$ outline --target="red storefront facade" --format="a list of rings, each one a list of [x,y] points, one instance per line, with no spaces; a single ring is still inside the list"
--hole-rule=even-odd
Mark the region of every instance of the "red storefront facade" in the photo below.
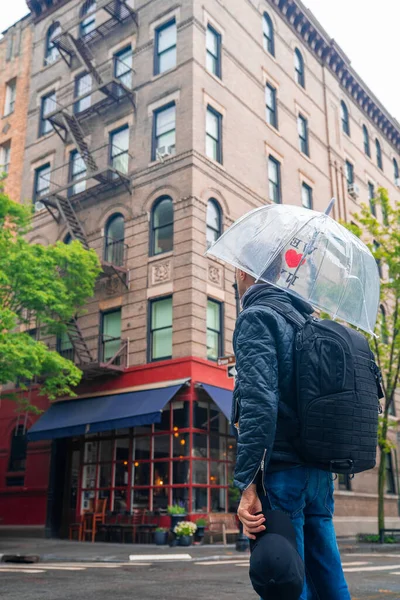
[[[160,423],[116,430],[108,430],[83,436],[28,443],[24,470],[9,470],[16,465],[12,458],[13,439],[17,426],[29,429],[38,417],[15,415],[15,405],[3,400],[0,415],[1,438],[0,461],[0,515],[2,527],[23,527],[52,535],[67,535],[69,525],[96,499],[107,498],[107,511],[116,513],[141,508],[162,513],[169,504],[180,503],[193,518],[212,511],[225,511],[236,509],[230,500],[229,485],[232,476],[236,447],[226,415],[213,401],[201,384],[210,385],[223,390],[232,390],[232,380],[227,378],[226,370],[209,361],[195,358],[186,358],[155,363],[129,369],[120,377],[96,385],[82,384],[79,390],[79,398],[109,395],[154,388],[177,384],[180,388],[178,392],[162,411]],[[47,401],[34,395],[32,399],[45,411]]]

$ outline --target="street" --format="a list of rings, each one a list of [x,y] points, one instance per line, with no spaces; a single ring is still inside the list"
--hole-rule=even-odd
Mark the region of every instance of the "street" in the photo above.
[[[12,600],[76,600],[82,598],[86,600],[121,600],[126,598],[140,600],[185,600],[189,598],[199,600],[221,599],[238,600],[257,599],[248,580],[248,556],[239,555],[218,561],[206,560],[185,561],[152,560],[144,555],[142,559],[124,563],[66,562],[50,562],[25,565],[0,564],[1,582],[0,596]],[[344,554],[343,561],[353,600],[400,600],[400,554]]]

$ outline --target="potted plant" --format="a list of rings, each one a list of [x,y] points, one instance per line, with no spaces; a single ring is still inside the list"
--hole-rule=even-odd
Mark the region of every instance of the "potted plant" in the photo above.
[[[167,511],[168,513],[171,517],[171,528],[173,531],[175,527],[178,523],[179,522],[184,520],[184,519],[187,515],[185,507],[180,505],[181,504],[177,504],[173,505],[169,505]]]
[[[196,540],[200,542],[203,542],[205,531],[206,525],[207,527],[207,520],[204,518],[199,518],[199,519],[195,521],[195,523],[197,527],[196,536]]]
[[[179,541],[179,546],[190,546],[193,541],[193,536],[197,529],[197,527],[195,523],[188,521],[180,521],[174,528],[174,532],[177,537]]]
[[[161,527],[157,527],[155,531],[155,544],[158,545],[166,545],[168,540],[168,529],[166,528]]]

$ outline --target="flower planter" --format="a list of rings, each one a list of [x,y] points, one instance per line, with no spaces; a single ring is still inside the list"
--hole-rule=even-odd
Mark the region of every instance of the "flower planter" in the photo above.
[[[205,526],[198,526],[197,529],[195,536],[196,541],[203,542],[205,533]]]
[[[192,544],[193,536],[185,536],[185,535],[179,537],[179,545],[181,546],[185,546],[185,547],[193,545]]]
[[[154,538],[155,544],[160,546],[162,545],[166,545],[168,542],[168,532],[162,532],[156,531],[154,535]]]
[[[175,526],[181,521],[184,521],[186,518],[187,514],[185,513],[186,514],[181,514],[171,515],[171,528],[173,532]]]

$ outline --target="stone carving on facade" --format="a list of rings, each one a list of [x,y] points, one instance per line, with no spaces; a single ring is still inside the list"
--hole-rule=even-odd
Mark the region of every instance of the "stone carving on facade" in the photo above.
[[[221,287],[222,283],[222,271],[220,267],[210,264],[208,268],[208,278],[211,283],[220,287]]]
[[[151,267],[151,281],[152,285],[157,285],[162,284],[171,280],[171,261],[163,261],[165,262],[153,264]]]

